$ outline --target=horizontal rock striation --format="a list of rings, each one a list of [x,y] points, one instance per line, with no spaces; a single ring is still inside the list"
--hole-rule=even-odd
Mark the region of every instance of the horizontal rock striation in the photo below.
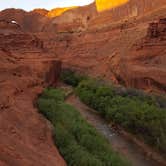
[[[50,55],[44,52],[39,41],[34,35],[26,34],[16,34],[14,30],[14,33],[9,35],[0,35],[0,165],[8,165],[17,166],[22,165],[27,166],[34,165],[39,166],[37,165],[44,166],[48,165],[55,166],[66,166],[65,162],[54,145],[52,138],[52,128],[50,124],[39,114],[35,106],[35,100],[38,94],[40,94],[44,86],[48,84],[56,84],[57,79],[60,68],[59,63],[54,56],[50,56]],[[48,75],[52,80],[48,83],[46,79]],[[53,66],[55,70],[51,73],[50,71],[52,67]]]
[[[64,63],[64,67],[69,67],[94,76],[100,77],[107,80],[110,80],[116,83],[122,84],[128,87],[137,88],[143,89],[149,91],[154,91],[158,93],[165,93],[166,77],[166,63],[165,50],[166,46],[165,39],[165,19],[155,20],[154,23],[149,23],[152,17],[150,16],[148,21],[143,23],[139,20],[135,21],[135,23],[127,22],[111,26],[107,28],[88,32],[79,34],[67,35],[63,38],[59,38],[62,41],[58,44],[58,36],[56,38],[55,44],[52,44],[55,51],[58,56]]]
[[[0,165],[24,166],[37,165],[65,166],[66,164],[58,152],[52,141],[51,128],[50,124],[39,115],[34,105],[34,100],[44,87],[48,85],[55,86],[61,70],[61,66],[71,68],[86,74],[129,87],[142,89],[159,93],[166,93],[166,4],[166,0],[131,0],[126,3],[115,7],[103,12],[98,13],[96,9],[95,3],[83,7],[79,7],[65,12],[60,16],[51,18],[47,17],[49,11],[43,9],[39,9],[29,12],[16,9],[7,9],[0,12],[0,111]]]

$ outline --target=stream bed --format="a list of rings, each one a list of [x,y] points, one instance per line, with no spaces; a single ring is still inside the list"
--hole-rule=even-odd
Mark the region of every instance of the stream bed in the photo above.
[[[108,124],[101,116],[97,114],[90,108],[81,102],[78,97],[77,97],[73,94],[72,93],[66,100],[66,102],[72,105],[76,108],[78,109],[78,110],[84,118],[102,134],[108,139],[114,150],[121,154],[121,155],[126,157],[132,164],[134,166],[159,166],[159,164],[154,161],[146,156],[138,147],[137,145],[130,141],[125,138],[113,130]]]

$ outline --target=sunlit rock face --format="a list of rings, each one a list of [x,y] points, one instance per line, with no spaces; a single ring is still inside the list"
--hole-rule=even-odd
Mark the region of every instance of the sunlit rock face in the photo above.
[[[72,9],[76,8],[78,8],[74,6],[74,7],[58,8],[53,9],[49,12],[48,12],[47,16],[50,17],[55,17],[59,16],[65,12]]]
[[[114,8],[122,5],[130,1],[128,0],[96,0],[96,7],[99,12]]]

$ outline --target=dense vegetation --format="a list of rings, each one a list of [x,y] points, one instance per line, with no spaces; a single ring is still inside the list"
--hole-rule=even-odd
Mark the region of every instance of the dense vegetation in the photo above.
[[[89,79],[81,80],[76,88],[76,93],[84,103],[88,105],[97,111],[99,111],[104,118],[117,124],[121,126],[129,132],[135,134],[139,138],[144,140],[148,144],[154,147],[163,153],[166,153],[166,100],[164,97],[154,96],[148,95],[141,91],[133,89],[128,89],[117,87],[119,88],[109,85],[107,85],[100,81]],[[70,75],[70,79],[73,79],[72,75]]]
[[[127,130],[132,133],[143,139],[147,143],[155,147],[162,152],[166,154],[166,111],[164,108],[160,108],[154,98],[149,96],[142,93],[134,93],[136,92],[131,90],[122,92],[118,92],[112,87],[107,86],[99,84],[94,81],[90,80],[88,81],[84,81],[80,83],[76,90],[77,94],[83,102],[90,106],[101,113],[107,120],[110,120],[120,125]]]
[[[61,80],[65,83],[72,86],[76,87],[82,80],[86,80],[88,78],[86,76],[78,74],[73,71],[69,69],[64,69],[61,74]]]
[[[43,93],[38,100],[38,106],[41,113],[49,120],[50,120],[53,125],[54,129],[54,137],[55,143],[58,147],[61,153],[69,166],[126,166],[130,164],[120,157],[117,153],[113,152],[109,144],[106,139],[102,136],[90,125],[84,120],[76,109],[69,105],[64,102],[64,94],[61,90],[55,89],[46,89]]]

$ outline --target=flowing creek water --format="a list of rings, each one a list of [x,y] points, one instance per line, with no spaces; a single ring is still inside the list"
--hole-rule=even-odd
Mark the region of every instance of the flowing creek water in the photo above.
[[[108,124],[101,116],[97,114],[90,108],[81,102],[78,97],[77,97],[73,94],[72,93],[66,100],[66,102],[72,105],[76,108],[78,109],[78,110],[84,118],[102,134],[108,139],[114,150],[121,154],[121,155],[126,157],[131,162],[133,166],[160,166],[160,165],[151,159],[150,159],[139,149],[137,145],[136,145],[132,142],[128,140],[113,130]]]

